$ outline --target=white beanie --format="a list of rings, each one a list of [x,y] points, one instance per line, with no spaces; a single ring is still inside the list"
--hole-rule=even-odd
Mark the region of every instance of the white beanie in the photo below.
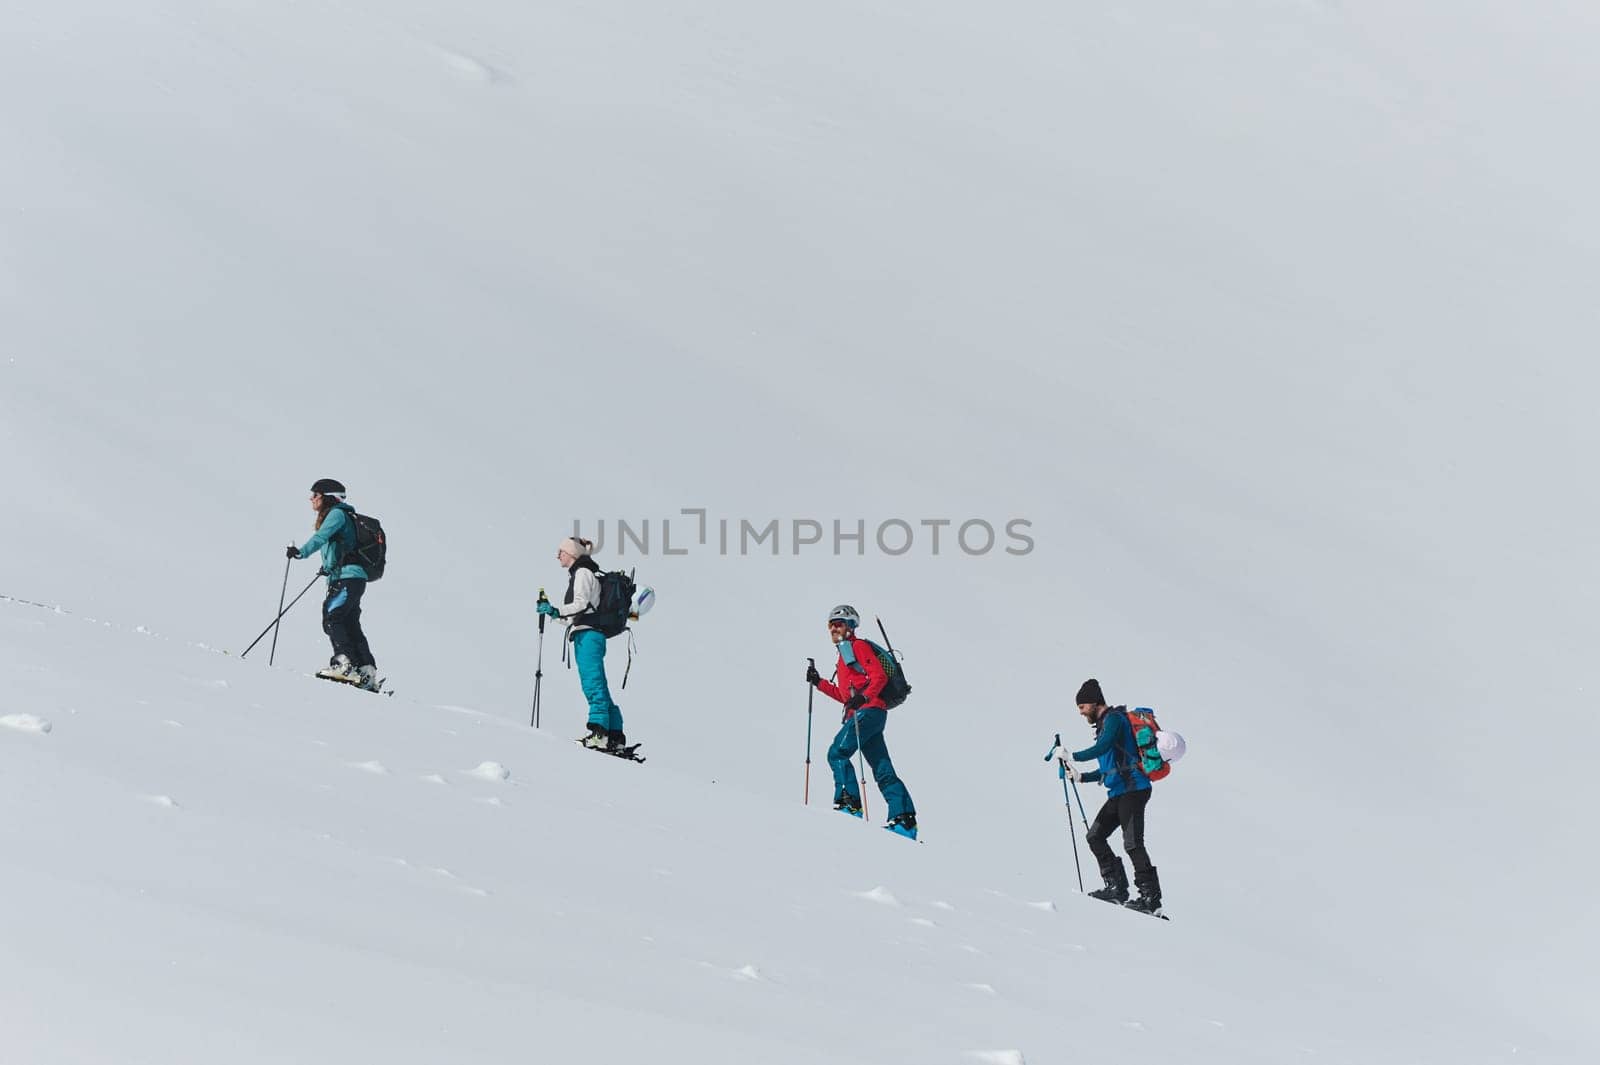
[[[575,558],[581,558],[589,555],[593,546],[592,542],[574,537],[567,537],[562,541],[559,550]]]

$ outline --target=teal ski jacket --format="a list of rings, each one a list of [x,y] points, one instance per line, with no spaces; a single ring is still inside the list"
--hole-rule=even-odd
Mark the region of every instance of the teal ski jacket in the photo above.
[[[337,504],[324,518],[321,526],[306,543],[299,548],[299,558],[306,558],[321,550],[321,569],[327,574],[329,582],[346,579],[369,579],[365,568],[355,564],[339,565],[340,559],[352,553],[355,547],[356,533],[354,523],[346,516],[350,508],[345,504]]]

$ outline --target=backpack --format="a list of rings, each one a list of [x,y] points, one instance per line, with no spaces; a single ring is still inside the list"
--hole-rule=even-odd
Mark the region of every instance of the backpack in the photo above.
[[[1166,777],[1171,771],[1171,764],[1163,755],[1159,746],[1159,738],[1163,733],[1151,708],[1127,708],[1122,711],[1126,718],[1135,744],[1137,768],[1152,782]]]
[[[887,678],[887,682],[879,696],[889,710],[904,704],[911,691],[911,687],[906,680],[902,666],[894,653],[872,641],[866,640],[880,661]]]
[[[632,570],[626,573],[619,571],[597,573],[600,592],[598,601],[593,607],[574,618],[600,632],[608,639],[627,631],[630,616],[633,612],[636,589]]]
[[[347,505],[340,505],[354,530],[354,544],[340,555],[340,565],[358,565],[366,571],[369,581],[379,580],[383,575],[386,563],[386,536],[379,519],[358,513]]]

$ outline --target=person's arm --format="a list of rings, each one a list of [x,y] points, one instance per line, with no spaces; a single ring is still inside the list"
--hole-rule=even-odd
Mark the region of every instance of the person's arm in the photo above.
[[[577,570],[573,586],[573,601],[559,606],[559,615],[563,618],[568,619],[598,604],[600,594],[598,578],[593,571],[585,568]]]
[[[335,507],[323,520],[321,525],[300,549],[300,558],[307,558],[319,551],[342,531],[347,520],[342,509]]]
[[[818,681],[816,688],[824,694],[838,702],[843,703],[847,697],[833,680],[828,678],[824,678]],[[839,670],[836,666],[834,677],[838,676]]]
[[[1119,713],[1115,714],[1108,713],[1105,719],[1098,739],[1091,747],[1071,753],[1074,761],[1093,761],[1117,748],[1123,737],[1128,736],[1128,731],[1125,716]]]

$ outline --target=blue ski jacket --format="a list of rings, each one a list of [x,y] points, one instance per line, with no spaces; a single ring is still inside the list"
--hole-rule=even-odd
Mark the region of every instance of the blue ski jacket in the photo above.
[[[340,558],[354,551],[356,539],[355,524],[346,516],[347,507],[341,504],[334,507],[324,518],[321,526],[306,543],[299,548],[299,558],[306,558],[321,550],[321,568],[328,576],[329,583],[342,579],[369,579],[365,568],[355,564],[339,565]]]
[[[1124,707],[1108,708],[1099,723],[1097,741],[1091,747],[1071,753],[1074,761],[1098,760],[1098,768],[1083,775],[1082,780],[1087,783],[1104,781],[1109,798],[1114,798],[1129,792],[1150,789],[1152,784],[1139,767],[1137,750]]]

